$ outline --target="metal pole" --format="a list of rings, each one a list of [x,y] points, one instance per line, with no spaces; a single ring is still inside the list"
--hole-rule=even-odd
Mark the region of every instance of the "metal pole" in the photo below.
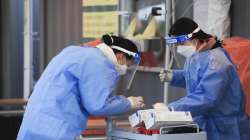
[[[119,5],[118,7],[120,8],[118,8],[120,12],[123,12],[128,14],[123,14],[121,13],[119,16],[120,20],[119,21],[119,34],[122,35],[124,31],[125,31],[127,27],[126,25],[128,21],[129,18],[127,17],[132,16],[130,17],[134,16],[132,14],[134,11],[135,4],[136,4],[134,0],[119,0]]]
[[[172,0],[172,15],[171,13],[172,17],[172,21],[171,19],[172,22],[171,22],[173,25],[176,20],[176,0]]]
[[[107,125],[106,132],[107,140],[111,140],[110,132],[112,132],[114,126],[113,125],[113,121],[111,117],[107,117],[106,119]]]
[[[32,36],[32,0],[24,0],[24,80],[23,87],[24,85],[23,93],[23,97],[24,99],[28,99],[30,92],[31,92],[32,80],[32,44],[33,37]]]
[[[171,12],[172,14],[171,7],[171,0],[166,0],[165,5],[166,8],[165,21],[166,24],[165,25],[166,29],[165,36],[168,36],[168,34],[171,24]],[[170,49],[168,45],[166,45],[165,58],[165,65],[164,69],[169,69],[170,55]],[[169,85],[166,81],[164,84],[164,103],[167,104],[168,102],[168,97]]]

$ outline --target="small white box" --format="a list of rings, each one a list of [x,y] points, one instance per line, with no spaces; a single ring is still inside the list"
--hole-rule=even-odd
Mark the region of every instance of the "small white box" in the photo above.
[[[148,121],[149,118],[150,120],[150,115],[151,113],[155,113],[158,112],[156,113],[166,112],[165,110],[153,109],[149,109],[145,110],[139,110],[135,113],[130,116],[129,117],[129,122],[131,126],[132,127],[136,127]]]
[[[152,113],[153,109],[149,109],[147,110],[139,110],[135,113],[130,116],[129,117],[129,122],[131,126],[132,127],[136,127],[143,123],[147,118],[151,111]]]
[[[129,122],[131,127],[135,127],[139,125],[141,122],[140,118],[137,112],[135,113],[130,116],[129,116],[128,120],[129,118]]]

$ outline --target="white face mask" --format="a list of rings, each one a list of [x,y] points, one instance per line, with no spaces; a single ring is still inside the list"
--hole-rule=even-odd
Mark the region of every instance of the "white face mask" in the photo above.
[[[181,46],[177,46],[177,52],[182,55],[186,57],[190,57],[191,55],[195,53],[196,49],[194,46],[189,46],[179,45]]]
[[[117,66],[117,70],[120,75],[125,75],[127,71],[127,65],[126,64],[122,65],[118,64]]]

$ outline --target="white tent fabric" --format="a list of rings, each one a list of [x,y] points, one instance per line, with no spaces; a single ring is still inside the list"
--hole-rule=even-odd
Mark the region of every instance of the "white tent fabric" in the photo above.
[[[216,35],[217,37],[222,38],[220,39],[226,38],[230,36],[231,21],[229,13],[230,10],[231,0],[209,0],[208,7],[208,29],[212,35]]]
[[[218,37],[218,38],[222,39],[226,38],[230,36],[231,28],[231,21],[229,12],[230,10],[231,0],[194,0],[194,19],[200,26],[204,31],[209,33],[213,35]]]
[[[202,30],[208,33],[210,33],[208,29],[208,0],[194,0],[193,9],[193,17],[194,21],[196,21],[199,25]]]

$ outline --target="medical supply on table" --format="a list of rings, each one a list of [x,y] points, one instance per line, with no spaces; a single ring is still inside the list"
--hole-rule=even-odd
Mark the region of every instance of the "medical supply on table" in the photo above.
[[[146,129],[152,129],[150,130],[160,129],[160,127],[167,126],[167,125],[188,124],[193,122],[192,116],[191,116],[190,112],[174,111],[163,110],[157,109],[149,109],[147,110],[140,110],[130,116],[129,115],[129,120],[131,127],[136,127],[145,126]]]

